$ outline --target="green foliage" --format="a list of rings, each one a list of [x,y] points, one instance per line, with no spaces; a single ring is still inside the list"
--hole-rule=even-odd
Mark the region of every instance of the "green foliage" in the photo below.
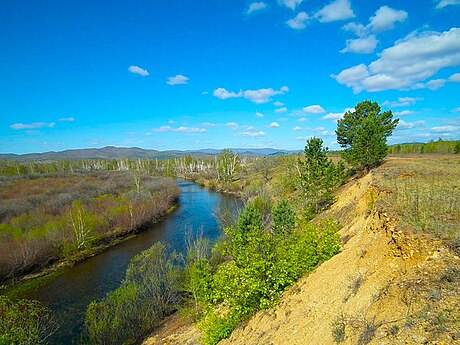
[[[460,141],[450,141],[441,139],[436,141],[431,140],[430,142],[424,143],[398,144],[389,147],[389,153],[392,154],[432,154],[430,153],[445,154],[453,153],[455,154],[460,153]]]
[[[275,207],[272,212],[272,229],[273,233],[277,236],[286,236],[290,235],[294,227],[295,223],[295,215],[287,201],[281,200]]]
[[[343,161],[336,165],[328,158],[328,148],[323,146],[323,140],[320,138],[312,137],[307,142],[305,148],[305,159],[299,161],[300,168],[301,182],[306,199],[307,206],[306,208],[307,218],[311,218],[329,205],[333,201],[332,190],[340,184],[343,179],[345,169]]]
[[[19,345],[40,344],[46,344],[48,339],[58,328],[49,311],[38,302],[29,300],[19,300],[14,302],[5,296],[0,296],[0,344],[15,344]]]
[[[98,302],[94,301],[88,307],[85,318],[85,331],[86,341],[91,344],[121,344],[139,341],[148,334],[158,325],[162,318],[175,310],[180,301],[180,289],[182,278],[182,269],[178,262],[179,258],[174,254],[169,255],[164,245],[157,242],[154,246],[135,257],[130,263],[124,280],[119,288],[109,294],[102,300]]]
[[[350,111],[346,112],[343,118],[339,120],[336,132],[338,143],[345,149],[340,153],[346,162],[357,169],[364,170],[368,170],[381,164],[382,160],[388,153],[387,139],[396,127],[399,121],[398,119],[393,120],[393,115],[391,111],[382,112],[377,102],[364,101],[357,104],[354,111]]]
[[[203,317],[200,324],[205,336],[206,344],[214,344],[224,337],[228,336],[233,328],[242,320],[248,317],[257,310],[270,307],[279,297],[284,290],[291,285],[304,273],[312,270],[320,263],[338,252],[340,248],[336,222],[331,221],[323,222],[318,227],[304,220],[300,222],[300,227],[295,227],[294,215],[286,201],[281,201],[274,209],[274,229],[273,233],[266,231],[263,227],[260,213],[249,203],[239,219],[236,226],[226,228],[225,232],[228,237],[231,260],[224,262],[218,266],[214,273],[209,277],[209,266],[205,274],[207,294],[211,296],[210,300],[201,300],[203,313]],[[219,310],[219,316],[215,313]]]

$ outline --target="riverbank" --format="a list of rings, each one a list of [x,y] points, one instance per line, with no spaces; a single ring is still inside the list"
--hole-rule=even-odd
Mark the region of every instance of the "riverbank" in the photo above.
[[[0,286],[0,295],[5,295],[11,298],[22,298],[24,295],[50,280],[54,279],[66,270],[81,262],[97,255],[114,246],[129,240],[142,232],[147,230],[152,226],[164,220],[166,216],[174,212],[179,205],[179,198],[177,198],[174,205],[173,205],[163,214],[155,218],[155,220],[148,223],[130,233],[124,233],[120,234],[111,240],[98,246],[82,251],[71,257],[54,263],[50,266],[38,272],[22,276],[15,280],[8,281],[1,285]]]
[[[102,172],[95,174],[87,174],[63,176],[38,176],[0,180],[0,285],[9,286],[47,274],[64,267],[71,266],[80,261],[97,254],[127,237],[140,232],[161,220],[177,205],[180,191],[174,179],[151,176],[146,174],[134,175],[130,172]]]

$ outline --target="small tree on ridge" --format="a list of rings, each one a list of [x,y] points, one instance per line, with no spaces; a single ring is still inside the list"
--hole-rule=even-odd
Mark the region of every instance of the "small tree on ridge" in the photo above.
[[[381,113],[381,109],[377,102],[372,102],[368,100],[357,104],[354,111],[350,111],[346,112],[343,118],[338,121],[336,133],[337,137],[337,142],[345,149],[341,153],[344,160],[352,166],[360,170],[368,170],[381,164],[382,160],[388,153],[387,139],[396,127],[400,119],[394,119],[391,110],[387,111]]]

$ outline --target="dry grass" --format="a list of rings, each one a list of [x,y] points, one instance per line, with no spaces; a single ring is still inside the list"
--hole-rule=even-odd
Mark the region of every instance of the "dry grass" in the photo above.
[[[431,234],[441,239],[458,254],[460,254],[460,156],[446,155],[440,156],[433,155],[413,158],[392,158],[376,172],[383,177],[377,179],[377,186],[386,193],[384,200],[390,208],[397,212],[402,226],[418,233]]]

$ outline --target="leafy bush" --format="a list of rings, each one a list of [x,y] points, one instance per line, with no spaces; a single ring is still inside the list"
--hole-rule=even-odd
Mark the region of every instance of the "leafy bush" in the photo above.
[[[90,344],[121,344],[138,342],[153,330],[165,316],[173,312],[177,307],[181,299],[180,290],[182,275],[182,269],[178,262],[178,257],[174,254],[169,255],[166,251],[166,246],[157,242],[154,246],[138,255],[131,261],[124,280],[119,288],[109,294],[102,300],[98,302],[94,301],[88,307],[85,318],[85,340]]]
[[[42,344],[46,344],[48,338],[58,329],[57,324],[53,319],[48,309],[44,307],[37,301],[25,300],[21,300],[14,302],[5,296],[0,296],[0,345],[15,344],[19,345]]]

